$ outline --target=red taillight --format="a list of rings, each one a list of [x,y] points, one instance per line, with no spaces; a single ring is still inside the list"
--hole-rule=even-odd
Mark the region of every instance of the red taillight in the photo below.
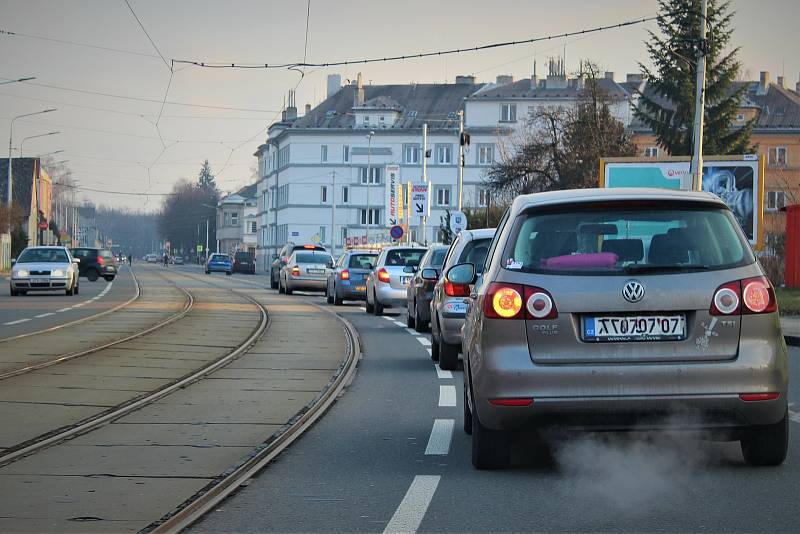
[[[294,266],[291,271],[292,276],[299,276],[300,274],[300,270],[299,266]]]
[[[460,297],[468,297],[470,293],[470,288],[468,284],[455,284],[449,281],[445,281],[443,287],[444,291],[447,296]]]
[[[97,258],[97,264],[103,266],[105,262],[103,258],[103,257],[98,255]]]
[[[290,258],[287,257],[285,257],[281,260],[283,264],[288,263],[288,259]]]
[[[387,283],[391,282],[390,281],[390,276],[388,272],[385,268],[381,268],[377,273],[379,281]]]
[[[775,312],[777,308],[775,293],[768,279],[762,276],[727,283],[716,289],[709,313],[713,315],[730,315],[770,313]]]
[[[498,398],[496,399],[490,399],[489,403],[495,406],[518,407],[524,407],[532,405],[534,401],[533,398]]]
[[[537,287],[525,286],[524,291],[527,315],[527,319],[536,320],[550,320],[558,317],[558,313],[554,302],[550,294],[545,290]]]
[[[778,399],[780,397],[780,393],[774,392],[770,392],[768,393],[744,393],[739,395],[740,399],[747,402],[762,401],[769,401]]]
[[[350,279],[350,275],[349,270],[342,270],[340,273],[340,279],[343,280],[348,280]]]
[[[559,317],[554,300],[548,291],[537,287],[512,284],[492,283],[488,288],[484,302],[484,315],[490,318],[540,320],[551,320]]]

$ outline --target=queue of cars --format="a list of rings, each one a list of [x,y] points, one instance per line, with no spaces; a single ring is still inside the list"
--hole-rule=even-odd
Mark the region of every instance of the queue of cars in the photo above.
[[[508,466],[513,439],[521,433],[541,435],[552,428],[575,430],[657,430],[688,431],[739,442],[744,460],[750,465],[780,465],[788,451],[788,356],[780,325],[774,289],[761,268],[731,210],[715,195],[698,192],[628,189],[589,189],[518,196],[495,229],[462,231],[450,247],[387,247],[379,251],[349,251],[328,267],[326,283],[312,287],[325,291],[329,303],[340,303],[346,299],[365,300],[367,313],[379,315],[389,306],[408,307],[408,325],[423,331],[432,324],[432,356],[444,368],[455,369],[459,352],[463,353],[463,430],[472,436],[472,465],[483,470]],[[296,271],[298,256],[291,254],[279,272]],[[282,273],[278,284],[289,284],[290,277]],[[323,264],[311,262],[320,277]]]

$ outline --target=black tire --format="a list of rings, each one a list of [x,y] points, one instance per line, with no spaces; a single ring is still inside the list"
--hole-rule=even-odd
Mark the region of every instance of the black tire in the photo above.
[[[333,304],[334,302],[334,298],[332,294],[330,292],[328,287],[326,285],[326,302],[329,304]]]
[[[112,282],[115,278],[115,276],[104,276],[104,279],[108,282]]]
[[[278,290],[279,294],[285,294],[285,289],[283,284],[281,280],[279,280],[278,286]]]
[[[68,289],[65,290],[65,295],[68,296],[73,296],[75,293],[75,289],[74,285]]]
[[[20,294],[19,291],[10,286],[9,285],[10,295],[11,296],[17,296]]]
[[[367,297],[365,301],[365,309],[367,314],[372,314],[374,311],[374,305],[370,303],[368,297]]]
[[[438,362],[440,358],[439,351],[438,338],[436,334],[436,330],[434,327],[433,322],[434,320],[432,315],[431,324],[432,329],[431,336],[431,358],[434,362]]]
[[[89,281],[93,282],[97,281],[100,275],[98,271],[95,269],[91,269],[87,272],[86,276]]]
[[[210,275],[210,271],[208,269],[207,271],[206,269],[205,274]]]
[[[471,417],[472,439],[472,464],[476,469],[483,470],[502,469],[508,467],[510,460],[510,436],[508,432],[488,429],[483,426],[474,414]]]
[[[233,275],[232,274],[232,272],[230,271],[226,271],[226,275],[229,276]]]
[[[373,295],[374,299],[373,314],[376,316],[382,316],[384,312],[384,307],[379,301],[376,294]]]
[[[292,295],[293,293],[293,289],[291,289],[288,285],[288,280],[286,284],[284,287],[284,293],[287,295]]]
[[[439,365],[442,370],[456,370],[458,365],[458,350],[455,346],[445,343],[440,335],[438,342],[438,347]]]
[[[415,313],[416,323],[414,327],[415,330],[420,333],[426,333],[430,331],[429,325],[428,321],[420,320],[420,315],[419,311],[418,304],[415,303]]]
[[[274,289],[278,289],[279,284],[276,277],[275,276],[273,271],[270,271],[270,288],[274,290]]]
[[[410,312],[410,308],[407,310],[406,325],[409,328],[415,328],[416,322],[416,320],[414,316],[413,318]]]
[[[76,280],[76,283],[74,289],[74,294],[77,295],[79,294],[79,284]]]
[[[770,425],[754,426],[746,430],[740,441],[742,453],[746,463],[753,466],[777,466],[782,464],[787,456],[789,428],[788,421],[788,412],[780,422]]]
[[[472,414],[469,407],[468,402],[467,395],[467,388],[466,383],[467,377],[465,372],[464,380],[463,395],[463,428],[464,432],[468,435],[472,435],[472,427],[473,423]]]
[[[336,297],[336,290],[334,285],[333,301],[334,305],[339,306],[343,305],[344,301],[344,299]]]

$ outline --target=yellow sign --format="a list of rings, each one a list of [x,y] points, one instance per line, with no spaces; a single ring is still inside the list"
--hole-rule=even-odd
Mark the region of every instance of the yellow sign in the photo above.
[[[398,191],[397,195],[398,201],[398,221],[403,219],[404,215],[404,202],[403,187],[402,183],[398,181],[397,188],[398,186]]]

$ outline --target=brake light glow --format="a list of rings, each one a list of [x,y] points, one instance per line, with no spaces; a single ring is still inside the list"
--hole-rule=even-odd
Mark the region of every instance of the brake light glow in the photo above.
[[[300,274],[300,270],[299,266],[294,266],[291,271],[292,276],[299,276]]]
[[[533,404],[534,400],[533,398],[499,398],[495,399],[490,399],[489,403],[495,406],[516,407],[524,407],[529,406]]]
[[[340,279],[343,280],[348,280],[350,279],[350,275],[349,270],[342,270],[340,273]]]
[[[303,248],[308,250],[312,250],[316,248],[315,245],[303,245]]]
[[[444,291],[447,296],[460,297],[465,297],[469,296],[470,290],[469,285],[465,284],[455,284],[447,280],[443,284]]]
[[[762,401],[767,401],[776,400],[780,397],[780,393],[774,392],[770,392],[768,393],[744,393],[739,395],[740,399],[747,402]]]
[[[519,318],[522,307],[522,286],[508,285],[497,283],[493,283],[489,287],[485,302],[484,312],[487,317],[506,319]]]
[[[102,256],[98,255],[97,258],[97,264],[103,266],[105,262]]]
[[[381,268],[377,273],[379,281],[386,283],[390,283],[390,275],[386,269],[385,268]]]
[[[744,303],[744,313],[751,313],[755,314],[775,312],[777,306],[776,299],[772,288],[768,280],[764,277],[749,278],[742,281],[742,299]]]

